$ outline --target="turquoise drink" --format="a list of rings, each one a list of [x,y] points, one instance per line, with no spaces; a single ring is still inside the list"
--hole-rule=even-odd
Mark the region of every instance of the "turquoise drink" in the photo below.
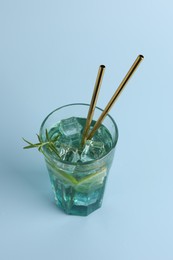
[[[94,135],[91,140],[87,140],[83,147],[81,144],[83,131],[85,127],[87,113],[89,105],[83,104],[71,104],[55,110],[46,117],[41,126],[40,131],[40,137],[43,142],[46,140],[46,130],[50,139],[56,139],[55,145],[58,155],[46,147],[43,147],[43,151],[51,182],[55,197],[56,205],[68,214],[86,216],[95,210],[101,207],[108,174],[111,166],[118,137],[118,132],[117,127],[113,119],[108,114],[103,123],[99,128]],[[91,125],[91,130],[102,110],[96,107],[94,118]]]

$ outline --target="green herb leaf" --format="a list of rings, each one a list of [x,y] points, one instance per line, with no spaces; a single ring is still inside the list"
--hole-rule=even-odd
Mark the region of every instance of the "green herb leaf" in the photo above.
[[[34,145],[32,143],[23,138],[22,138],[24,141],[31,145]]]
[[[55,144],[55,143],[58,139],[60,136],[61,135],[57,135],[55,138],[51,139],[49,136],[47,129],[46,128],[45,135],[46,133],[46,138],[45,142],[42,141],[38,133],[37,136],[37,137],[39,141],[39,143],[36,143],[34,144],[30,142],[23,138],[24,141],[28,144],[30,145],[23,147],[23,149],[37,148],[39,152],[40,152],[44,153],[42,148],[45,146],[52,152],[55,153],[60,159],[60,156]]]
[[[40,143],[41,143],[41,139],[39,135],[40,134],[36,134]]]
[[[46,137],[47,141],[50,141],[47,129],[46,130]]]

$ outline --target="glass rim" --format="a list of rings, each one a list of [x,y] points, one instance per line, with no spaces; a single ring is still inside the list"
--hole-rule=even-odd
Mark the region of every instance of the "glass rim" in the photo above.
[[[97,163],[102,160],[110,154],[115,147],[117,143],[119,135],[118,129],[117,125],[115,121],[109,113],[106,116],[107,118],[108,116],[113,123],[115,129],[116,135],[115,139],[113,143],[112,147],[109,152],[104,155],[98,159],[85,162],[78,162],[74,163],[72,162],[64,161],[57,157],[57,161],[58,161],[64,164],[76,166],[87,165],[92,164],[97,162]],[[42,139],[42,130],[44,126],[44,125],[50,116],[57,111],[70,106],[90,106],[90,104],[84,103],[72,103],[70,104],[64,105],[60,107],[55,109],[46,116],[42,123],[40,127],[40,131],[39,131],[41,139]],[[104,110],[97,106],[95,108],[101,111],[101,112]]]

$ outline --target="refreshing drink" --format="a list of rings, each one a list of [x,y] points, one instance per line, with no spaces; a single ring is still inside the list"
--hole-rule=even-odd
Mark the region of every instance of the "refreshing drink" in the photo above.
[[[115,123],[111,117],[107,115],[107,120],[99,128],[91,140],[87,140],[84,145],[81,145],[82,137],[86,121],[86,114],[84,111],[88,109],[88,105],[78,104],[74,104],[63,107],[54,111],[46,118],[41,127],[40,134],[42,140],[45,141],[47,137],[45,129],[47,130],[48,138],[52,140],[56,139],[55,146],[58,154],[54,152],[45,146],[44,148],[44,152],[46,163],[49,173],[51,182],[55,197],[56,204],[68,214],[79,215],[87,215],[100,207],[101,207],[107,176],[113,159],[114,151],[118,136],[118,132]],[[94,119],[91,125],[91,130],[95,123]],[[99,113],[100,109],[95,110]]]
[[[101,206],[106,182],[109,170],[111,166],[114,154],[115,147],[118,139],[118,130],[116,124],[112,118],[108,113],[138,66],[143,59],[143,55],[139,55],[136,59],[111,98],[104,109],[102,110],[96,106],[97,101],[100,88],[105,68],[105,65],[100,65],[98,72],[90,105],[84,104],[73,104],[61,107],[55,110],[46,117],[41,126],[40,133],[41,134],[37,135],[39,142],[34,144],[23,138],[28,145],[23,149],[36,148],[44,154],[52,185],[54,192],[57,205],[63,209],[67,214],[80,215],[87,215],[97,209]]]

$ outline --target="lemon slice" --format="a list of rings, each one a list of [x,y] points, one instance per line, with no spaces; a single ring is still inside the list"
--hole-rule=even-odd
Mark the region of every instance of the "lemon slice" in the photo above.
[[[102,167],[99,172],[97,172],[86,177],[79,181],[78,184],[75,185],[75,190],[82,192],[88,192],[92,190],[97,189],[101,187],[103,185],[107,170],[105,167]]]

